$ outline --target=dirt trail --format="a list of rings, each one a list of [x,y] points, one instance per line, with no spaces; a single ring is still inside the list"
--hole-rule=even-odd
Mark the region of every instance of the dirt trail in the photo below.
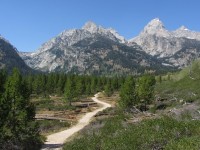
[[[95,97],[92,98],[94,102],[98,103],[102,105],[102,107],[91,112],[87,113],[80,119],[76,125],[66,130],[52,134],[52,135],[47,136],[47,140],[44,145],[42,149],[43,150],[52,150],[50,149],[57,150],[61,150],[64,143],[67,139],[75,133],[79,131],[84,128],[84,127],[90,123],[91,118],[97,114],[98,112],[102,111],[107,108],[112,106],[110,104],[103,102],[97,99],[98,95],[97,93],[95,96]]]

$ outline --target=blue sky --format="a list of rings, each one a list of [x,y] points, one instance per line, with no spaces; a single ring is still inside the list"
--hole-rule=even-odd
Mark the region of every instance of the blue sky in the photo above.
[[[76,28],[80,28],[88,21],[92,21],[105,27],[111,27],[115,29],[123,36],[127,39],[129,39],[137,35],[149,21],[155,18],[160,18],[168,30],[174,30],[178,28],[182,25],[184,25],[191,30],[200,31],[200,0],[1,0],[0,5],[0,34],[7,39],[20,51],[33,51],[37,49],[45,42],[66,29]]]

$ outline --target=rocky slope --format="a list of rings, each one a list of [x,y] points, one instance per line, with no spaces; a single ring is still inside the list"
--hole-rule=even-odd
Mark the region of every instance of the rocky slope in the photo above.
[[[23,73],[33,72],[33,70],[25,64],[25,63],[20,56],[19,56],[17,51],[15,47],[12,45],[5,39],[1,36],[0,37],[0,69],[6,68],[9,72],[10,71],[15,67],[19,68]]]
[[[129,45],[131,45],[131,43],[136,43],[141,46],[144,51],[149,54],[155,56],[163,61],[163,62],[173,66],[182,67],[186,66],[200,54],[200,46],[199,48],[200,40],[200,32],[195,32],[190,30],[183,26],[178,29],[174,31],[168,31],[165,27],[163,23],[157,18],[151,21],[146,25],[141,33],[136,37],[128,41]]]
[[[91,22],[87,22],[82,29],[76,29],[65,31],[49,41],[45,43],[34,53],[21,53],[21,57],[25,60],[28,65],[35,69],[40,70],[47,72],[53,72],[57,71],[62,72],[73,72],[81,74],[117,74],[132,73],[134,74],[144,72],[145,70],[149,70],[153,71],[157,70],[163,70],[164,68],[158,60],[142,51],[140,46],[133,42],[129,47],[124,37],[120,36],[115,30],[111,29],[106,29]]]
[[[53,72],[57,71],[61,72],[90,73],[104,74],[113,73],[117,73],[121,74],[126,73],[133,73],[144,72],[144,70],[159,71],[172,68],[181,68],[189,64],[200,55],[200,32],[191,31],[183,26],[174,31],[168,31],[160,20],[157,18],[149,22],[138,36],[128,41],[124,37],[119,35],[114,29],[99,26],[92,22],[88,22],[80,29],[66,30],[42,45],[35,53],[20,53],[21,56],[30,67],[39,70],[46,72]]]

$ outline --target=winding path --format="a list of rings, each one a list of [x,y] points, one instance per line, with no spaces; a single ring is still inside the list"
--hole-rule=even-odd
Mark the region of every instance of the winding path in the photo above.
[[[47,135],[47,140],[44,145],[42,149],[43,150],[61,150],[64,143],[67,139],[75,133],[79,131],[84,128],[84,127],[90,123],[91,118],[97,114],[98,112],[102,111],[107,108],[112,106],[110,104],[103,102],[97,99],[98,95],[99,94],[95,94],[95,97],[92,98],[94,102],[98,103],[102,105],[102,107],[91,112],[86,113],[81,119],[79,119],[78,123],[70,128],[66,130],[52,134],[48,136]]]

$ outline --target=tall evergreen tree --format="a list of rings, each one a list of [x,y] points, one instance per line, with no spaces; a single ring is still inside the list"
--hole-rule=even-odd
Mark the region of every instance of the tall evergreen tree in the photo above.
[[[120,95],[119,106],[123,108],[128,108],[133,106],[134,105],[138,104],[138,99],[135,86],[135,82],[133,78],[133,77],[130,76],[126,78],[125,82],[122,86],[120,91]]]
[[[138,88],[138,94],[141,102],[142,101],[145,105],[145,111],[147,108],[147,104],[150,104],[152,100],[154,93],[154,86],[156,82],[155,77],[150,75],[144,75],[143,77],[139,78],[138,85],[139,85]]]
[[[118,82],[118,78],[116,76],[114,77],[113,77],[111,81],[111,85],[113,90],[118,90],[119,88]]]
[[[78,76],[76,80],[76,93],[77,97],[79,97],[84,94],[84,87],[85,89],[84,84],[82,77]]]
[[[66,80],[65,78],[65,74],[60,74],[59,77],[57,84],[57,86],[56,90],[57,94],[62,95],[64,93],[64,89]]]
[[[97,92],[97,88],[96,90],[97,86],[97,78],[96,77],[92,77],[91,86],[91,93],[93,94]]]
[[[88,83],[86,85],[86,95],[91,95],[91,85],[92,84]]]
[[[4,85],[6,81],[7,74],[6,70],[0,70],[0,96],[4,91]]]
[[[111,85],[111,81],[112,80],[108,79],[106,84],[104,88],[104,93],[105,91],[106,96],[111,96],[113,94],[113,90]]]
[[[16,149],[16,147],[19,149],[34,149],[38,147],[41,143],[40,140],[39,132],[37,126],[34,121],[35,111],[35,110],[34,106],[30,103],[29,98],[30,93],[29,92],[25,82],[17,69],[14,69],[12,75],[7,79],[5,87],[5,91],[3,95],[0,100],[0,114],[1,112],[0,118],[1,122],[0,123],[0,149]]]
[[[65,97],[68,102],[69,102],[69,103],[71,107],[71,104],[74,99],[76,95],[75,96],[75,92],[76,88],[75,90],[75,84],[72,78],[73,77],[68,77],[65,88]]]

